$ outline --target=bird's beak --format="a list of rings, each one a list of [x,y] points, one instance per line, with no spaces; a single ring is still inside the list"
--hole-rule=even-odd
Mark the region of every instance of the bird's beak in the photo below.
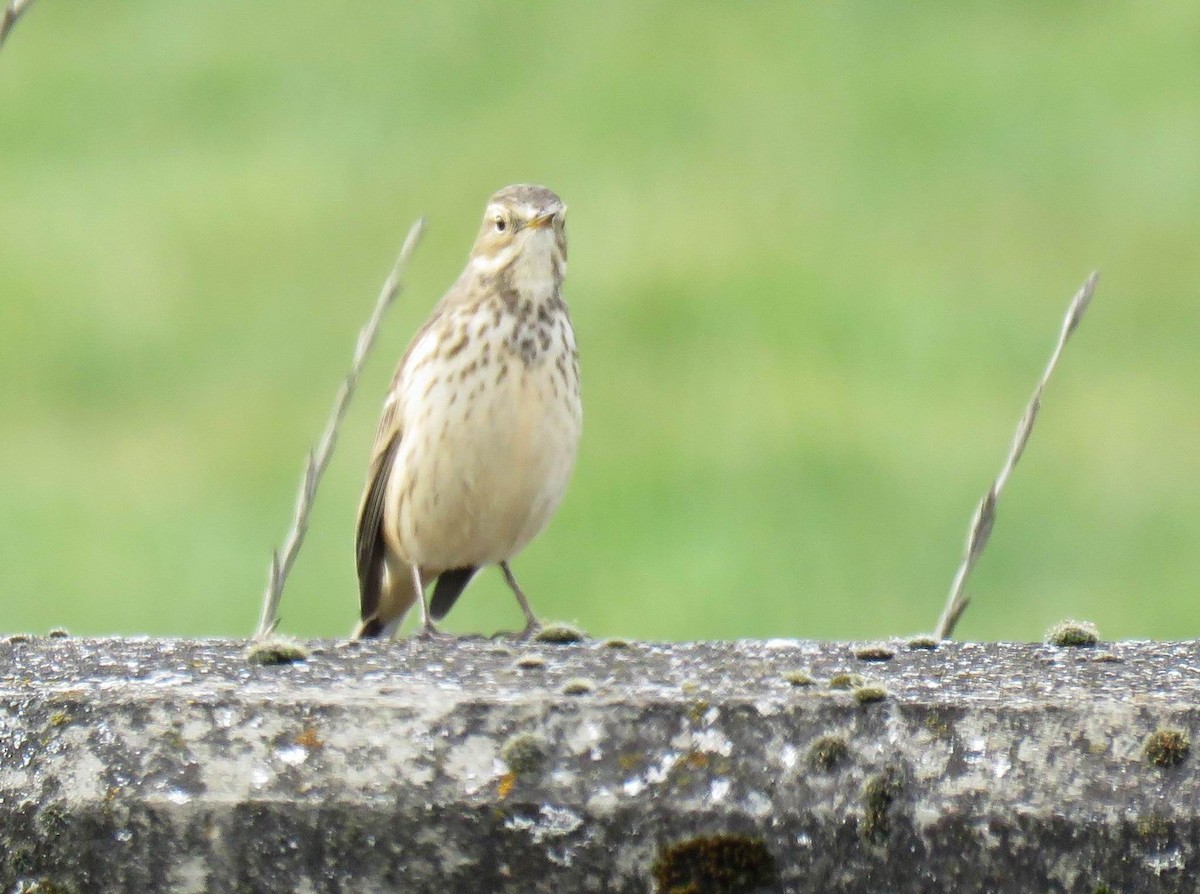
[[[526,227],[532,229],[540,229],[550,224],[558,213],[557,211],[551,211],[532,218],[526,223]]]

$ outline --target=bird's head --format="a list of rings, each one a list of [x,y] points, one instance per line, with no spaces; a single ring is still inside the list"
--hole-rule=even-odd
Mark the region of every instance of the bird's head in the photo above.
[[[554,192],[542,186],[519,184],[506,187],[496,193],[489,199],[480,231],[471,253],[471,262],[483,272],[498,273],[509,268],[519,257],[521,264],[544,270],[560,280],[565,271],[567,251],[565,229],[566,206]]]

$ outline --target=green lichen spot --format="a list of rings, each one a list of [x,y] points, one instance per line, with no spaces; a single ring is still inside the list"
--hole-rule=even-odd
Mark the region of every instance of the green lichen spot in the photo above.
[[[286,665],[305,661],[308,656],[307,651],[297,642],[290,639],[279,637],[254,642],[246,649],[245,656],[247,662],[252,665],[265,666]]]
[[[1046,636],[1046,642],[1051,645],[1062,647],[1088,648],[1096,646],[1099,641],[1098,630],[1094,624],[1086,621],[1065,620],[1055,625],[1048,630]]]
[[[1176,766],[1186,759],[1190,751],[1190,738],[1183,730],[1160,728],[1148,736],[1144,746],[1144,753],[1148,762],[1155,766],[1165,768]]]
[[[1142,816],[1138,819],[1136,827],[1139,836],[1153,842],[1164,842],[1169,839],[1172,828],[1170,821],[1162,816],[1151,814]]]
[[[847,673],[836,673],[828,681],[829,688],[834,689],[852,689],[863,685],[863,679],[858,675]]]
[[[56,627],[49,630],[47,636],[52,639],[69,638],[70,634],[67,629],[60,627]]]
[[[857,702],[864,705],[882,701],[887,698],[888,692],[880,687],[864,686],[855,689],[853,694]]]
[[[38,820],[44,832],[51,837],[59,835],[65,831],[69,823],[69,814],[67,808],[59,803],[50,803],[43,808],[38,816]]]
[[[51,726],[57,727],[65,725],[69,723],[71,719],[70,714],[66,711],[61,710],[55,712],[49,716],[48,721]]]
[[[631,752],[626,752],[618,755],[618,764],[625,772],[630,772],[638,768],[643,765],[644,759],[642,755]]]
[[[937,714],[930,714],[925,717],[924,724],[926,729],[939,739],[944,739],[950,736],[952,729],[950,720]]]
[[[585,695],[594,692],[596,687],[595,683],[591,680],[586,678],[579,677],[567,680],[561,687],[561,692],[565,695]]]
[[[890,836],[891,830],[889,811],[901,789],[900,773],[896,767],[888,766],[880,773],[868,779],[863,791],[864,817],[859,832],[865,840],[875,844],[884,844]]]
[[[31,874],[36,865],[36,856],[34,847],[25,843],[18,843],[13,845],[9,853],[9,865],[14,873],[20,876]]]
[[[739,835],[715,835],[691,838],[663,848],[659,853],[652,868],[656,894],[752,894],[777,883],[776,861],[761,840]]]
[[[547,744],[541,737],[530,733],[519,733],[508,739],[501,749],[500,756],[511,772],[518,776],[537,772],[544,766],[548,755]]]
[[[544,668],[546,664],[544,657],[535,653],[530,653],[519,656],[514,663],[517,667],[525,669],[537,669]]]
[[[906,645],[911,650],[919,650],[932,651],[937,649],[939,645],[939,641],[934,636],[917,636],[909,639]]]
[[[1116,894],[1113,889],[1106,884],[1101,883],[1095,886],[1093,890],[1093,894]]]
[[[827,772],[833,769],[844,761],[848,755],[848,748],[844,738],[832,736],[825,736],[814,741],[808,752],[808,763],[815,770]]]
[[[78,889],[72,885],[47,878],[42,878],[30,881],[26,881],[13,890],[18,894],[77,894]]]
[[[854,654],[857,659],[863,661],[880,662],[889,661],[895,657],[895,651],[891,648],[885,645],[879,644],[875,644],[862,647],[856,650]]]
[[[25,633],[10,634],[4,638],[4,642],[11,644],[29,643],[33,639],[32,635]]]
[[[799,670],[785,672],[782,677],[786,682],[795,687],[806,687],[814,685],[816,681],[809,673]]]
[[[610,638],[603,641],[601,644],[604,648],[617,649],[629,649],[631,644],[627,640],[619,638]]]
[[[577,628],[564,624],[553,624],[543,627],[533,638],[538,642],[554,644],[569,644],[580,643],[586,639],[586,634]]]

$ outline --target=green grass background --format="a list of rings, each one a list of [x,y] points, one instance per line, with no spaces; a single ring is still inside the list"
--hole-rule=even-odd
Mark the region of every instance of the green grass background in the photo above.
[[[38,0],[0,53],[0,630],[241,636],[254,628],[270,550],[286,532],[305,451],[320,431],[361,326],[413,218],[426,213],[431,226],[360,387],[283,604],[283,630],[301,635],[345,635],[358,611],[352,554],[354,515],[383,390],[410,335],[461,267],[488,194],[511,181],[547,183],[570,204],[568,297],[583,353],[586,428],[576,476],[557,519],[514,565],[544,617],[576,620],[593,634],[676,639],[780,636],[870,638],[930,630],[941,608],[973,507],[995,473],[1072,294],[1093,267],[1104,271],[1097,299],[1047,394],[1038,429],[1005,497],[960,636],[1031,639],[1064,615],[1094,619],[1107,637],[1188,637],[1200,635],[1200,308],[1200,6],[1190,2],[909,4],[407,4],[143,0],[109,4]],[[496,571],[475,582],[451,618],[451,629],[489,632],[521,620]]]

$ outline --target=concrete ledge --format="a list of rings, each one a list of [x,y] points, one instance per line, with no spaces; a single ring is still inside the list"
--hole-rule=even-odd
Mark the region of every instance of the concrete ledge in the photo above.
[[[516,644],[486,641],[309,644],[309,660],[280,666],[250,666],[238,641],[37,639],[0,642],[0,891],[151,892],[676,892],[1192,892],[1200,875],[1200,776],[1188,743],[1200,730],[1200,643],[1124,643],[1085,648],[1005,644],[946,644],[937,649],[806,642]]]

